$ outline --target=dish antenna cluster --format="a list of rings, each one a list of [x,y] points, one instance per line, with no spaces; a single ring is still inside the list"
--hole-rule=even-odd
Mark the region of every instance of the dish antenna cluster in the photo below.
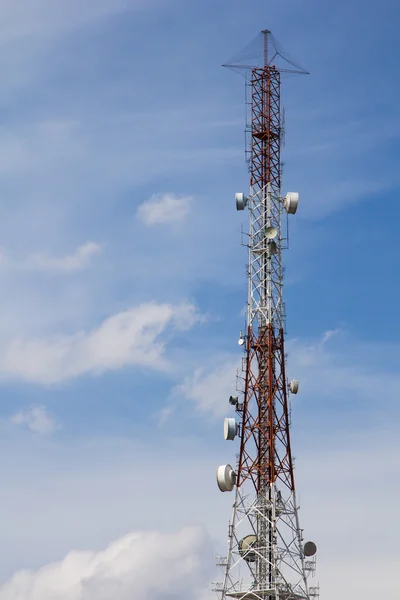
[[[236,465],[225,464],[217,468],[216,477],[219,490],[224,493],[234,493],[233,513],[229,528],[228,555],[217,562],[224,568],[223,582],[216,585],[215,589],[224,599],[251,600],[310,600],[320,593],[317,585],[311,586],[309,581],[314,575],[317,548],[314,542],[304,540],[299,521],[290,438],[290,419],[289,396],[299,393],[299,380],[287,380],[284,338],[283,266],[282,254],[288,245],[288,216],[296,215],[300,198],[296,191],[281,195],[281,179],[280,145],[282,137],[282,115],[280,103],[280,86],[281,70],[274,66],[275,54],[271,57],[271,33],[265,29],[262,33],[264,45],[264,61],[261,67],[249,67],[251,76],[251,122],[247,125],[250,136],[250,190],[248,194],[236,193],[235,198],[237,211],[249,210],[249,253],[247,315],[245,334],[241,330],[238,342],[245,355],[237,393],[229,398],[229,404],[236,414],[225,418],[223,429],[225,441],[238,442],[240,447]]]

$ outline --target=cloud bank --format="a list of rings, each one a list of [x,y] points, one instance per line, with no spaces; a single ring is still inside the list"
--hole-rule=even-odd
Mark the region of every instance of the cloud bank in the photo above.
[[[198,528],[187,528],[178,533],[168,535],[152,532],[132,533],[112,543],[106,550],[98,552],[70,552],[63,561],[48,565],[37,571],[20,571],[0,588],[0,600],[109,600],[114,597],[120,600],[129,600],[136,598],[143,600],[183,600],[189,596],[191,600],[201,600],[204,596],[204,579],[206,575],[204,565],[208,545],[204,532]]]

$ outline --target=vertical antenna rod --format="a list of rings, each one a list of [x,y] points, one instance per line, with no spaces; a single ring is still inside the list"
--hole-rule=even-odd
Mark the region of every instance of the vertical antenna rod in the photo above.
[[[225,439],[232,440],[239,434],[240,450],[236,471],[228,464],[217,469],[217,482],[221,491],[231,491],[236,487],[232,519],[229,529],[229,549],[227,558],[219,560],[225,571],[223,582],[215,587],[223,599],[232,598],[251,600],[307,600],[318,595],[318,588],[308,586],[308,576],[314,574],[316,546],[313,542],[303,543],[298,515],[290,437],[288,394],[298,392],[298,380],[287,383],[284,342],[283,276],[282,251],[287,248],[287,231],[283,230],[284,214],[296,214],[299,194],[293,192],[281,197],[281,155],[282,123],[280,97],[281,71],[270,62],[270,30],[263,30],[263,66],[251,68],[250,195],[236,194],[236,208],[241,211],[247,206],[250,212],[247,317],[247,333],[238,340],[245,350],[245,366],[241,377],[243,398],[231,397],[230,404],[234,405],[240,420],[226,418],[224,426]]]
[[[268,65],[268,35],[270,34],[269,30],[264,30],[262,31],[264,44],[263,43],[264,49],[264,67],[267,67]]]

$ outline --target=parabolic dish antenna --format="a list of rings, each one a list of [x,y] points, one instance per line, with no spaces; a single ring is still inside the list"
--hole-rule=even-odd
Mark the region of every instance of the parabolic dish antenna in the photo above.
[[[278,233],[276,228],[272,226],[266,228],[265,233],[267,239],[273,239],[277,236],[277,232]]]
[[[314,556],[315,555],[317,551],[317,547],[315,543],[311,541],[309,541],[304,544],[304,546],[303,551],[305,556],[308,557]]]

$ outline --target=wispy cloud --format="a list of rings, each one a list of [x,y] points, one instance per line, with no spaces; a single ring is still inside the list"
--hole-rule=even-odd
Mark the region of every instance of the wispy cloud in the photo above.
[[[126,366],[141,366],[163,371],[171,366],[164,353],[166,342],[162,337],[168,327],[185,331],[201,319],[194,306],[189,304],[176,305],[148,303],[111,316],[98,327],[92,331],[53,337],[46,339],[16,339],[7,346],[0,361],[0,373],[6,376],[44,384],[51,384],[67,380],[85,374],[96,374],[120,369]]]
[[[168,422],[172,415],[176,412],[177,406],[171,404],[164,407],[156,413],[154,415],[155,420],[158,428],[162,427]]]
[[[396,391],[400,385],[400,380],[398,360],[398,347],[388,344],[369,342],[360,343],[345,332],[334,332],[328,331],[318,340],[307,340],[293,339],[287,342],[289,371],[300,379],[304,394],[319,398],[322,389],[325,399],[335,397],[339,398],[352,397],[353,402],[357,399],[362,399],[369,402],[381,398],[380,407],[382,407],[382,394],[388,403],[396,395]],[[333,333],[335,333],[335,344],[333,344]]]
[[[82,270],[88,267],[93,257],[101,252],[102,246],[93,242],[88,242],[78,247],[72,254],[58,257],[41,254],[32,254],[19,261],[13,259],[9,257],[3,252],[0,256],[0,267],[15,269],[38,270],[61,272],[73,272]]]
[[[22,0],[17,4],[11,0],[1,1],[2,20],[0,26],[0,38],[5,51],[0,59],[0,65],[3,73],[2,84],[3,97],[35,84],[54,66],[60,47],[70,36],[86,28],[90,29],[97,25],[101,27],[105,19],[129,13],[135,13],[148,11],[161,4],[158,0],[100,0],[96,2],[81,2],[74,0],[66,3],[61,0]]]
[[[116,14],[148,7],[156,2],[141,0],[99,0],[95,3],[83,2],[76,0],[70,0],[67,4],[61,0],[21,0],[18,6],[11,0],[2,0],[2,24],[0,28],[0,35],[3,40],[11,41],[29,36],[48,36],[53,37],[72,28],[82,25]]]
[[[356,118],[358,104],[347,107],[346,112],[342,114],[339,108],[330,106],[312,118],[312,126],[310,127],[311,118],[306,108],[302,113],[294,114],[290,144],[287,150],[285,172],[291,181],[295,181],[301,192],[302,202],[299,214],[311,221],[323,219],[338,211],[345,210],[357,203],[369,201],[379,194],[388,192],[400,183],[400,179],[397,170],[393,168],[392,143],[399,138],[398,109],[391,115],[374,110],[372,115]],[[374,170],[377,151],[380,156],[387,156],[387,160],[381,164],[378,171]],[[307,143],[303,144],[292,143],[296,139],[307,139]],[[313,178],[305,178],[304,173],[313,173]],[[307,121],[307,136],[303,129]]]
[[[228,409],[228,400],[231,395],[235,395],[236,385],[236,375],[241,363],[240,359],[222,360],[215,358],[214,362],[212,367],[204,367],[198,368],[190,375],[186,377],[182,383],[174,388],[172,395],[179,398],[184,401],[189,400],[197,410],[207,417],[218,418],[224,415]]]
[[[169,223],[175,223],[183,221],[189,212],[190,206],[193,200],[192,196],[181,196],[170,193],[154,195],[140,205],[137,212],[138,216],[144,224],[149,226],[153,225]]]
[[[395,397],[400,386],[399,363],[399,345],[369,342],[360,342],[352,338],[348,332],[337,330],[327,330],[317,339],[288,339],[286,346],[288,354],[287,375],[289,380],[295,378],[300,380],[300,392],[295,401],[303,405],[302,398],[306,399],[304,406],[306,411],[311,410],[313,418],[328,418],[322,407],[334,406],[339,402],[345,403],[342,409],[347,416],[354,411],[357,403],[358,411],[362,408],[361,416],[371,415],[371,407],[374,411],[372,419],[377,416],[376,411],[393,410],[391,399]],[[242,362],[238,357],[229,359],[216,353],[207,364],[192,371],[172,391],[172,399],[185,402],[206,417],[218,419],[224,415],[228,409],[227,401],[230,395],[235,395],[236,385],[236,373],[241,372]],[[380,398],[380,402],[376,406],[376,398]],[[311,402],[312,409],[307,408]]]
[[[88,266],[92,258],[101,251],[101,245],[93,242],[88,242],[83,245],[78,247],[72,254],[61,257],[54,257],[38,254],[28,257],[24,263],[26,267],[41,270],[51,270],[65,272],[78,271]]]
[[[24,411],[20,411],[11,417],[10,422],[16,425],[21,425],[26,427],[33,432],[44,435],[52,434],[59,426],[53,417],[50,416],[45,406],[41,405],[37,406],[34,406]]]

